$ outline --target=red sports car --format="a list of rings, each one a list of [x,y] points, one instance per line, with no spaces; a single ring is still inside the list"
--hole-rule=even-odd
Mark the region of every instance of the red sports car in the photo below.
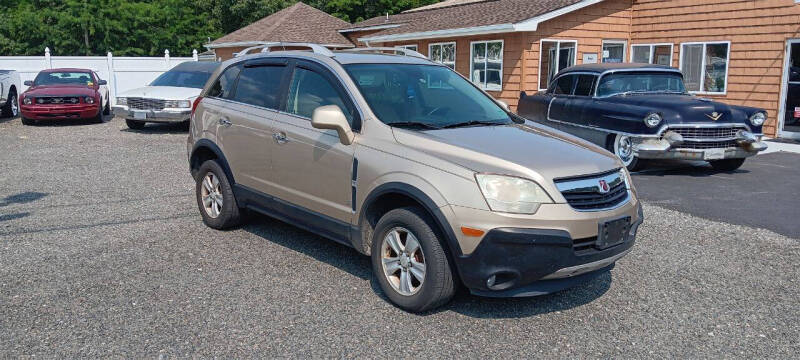
[[[33,81],[25,81],[24,84],[29,87],[19,98],[21,116],[23,124],[30,125],[35,124],[37,120],[62,119],[91,119],[100,124],[103,120],[103,114],[110,114],[109,94],[105,80],[101,80],[94,71],[87,69],[63,68],[59,69],[50,69],[39,72]]]

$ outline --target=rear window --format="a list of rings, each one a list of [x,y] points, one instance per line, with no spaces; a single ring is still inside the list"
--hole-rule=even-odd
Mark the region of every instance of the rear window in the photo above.
[[[273,109],[278,109],[279,105],[279,93],[281,81],[286,67],[270,65],[268,66],[246,67],[241,71],[234,95],[234,100],[248,104]]]

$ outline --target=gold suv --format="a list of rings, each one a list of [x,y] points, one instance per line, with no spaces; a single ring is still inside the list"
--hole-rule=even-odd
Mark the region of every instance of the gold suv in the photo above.
[[[267,44],[220,64],[193,105],[187,150],[200,213],[206,225],[219,230],[237,225],[243,208],[265,214],[350,246],[371,258],[373,270],[385,295],[400,308],[418,313],[447,303],[461,284],[477,295],[498,297],[539,295],[557,291],[607,272],[630,250],[643,215],[627,170],[614,155],[583,140],[518,117],[458,73],[415,52],[403,49],[371,48],[333,52],[316,44]],[[295,50],[270,51],[275,45]]]

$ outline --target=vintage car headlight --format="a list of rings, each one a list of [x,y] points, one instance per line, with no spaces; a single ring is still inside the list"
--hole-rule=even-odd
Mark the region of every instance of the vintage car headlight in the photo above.
[[[127,98],[125,97],[117,97],[116,100],[117,105],[127,105]]]
[[[84,102],[88,104],[93,104],[95,101],[93,97],[87,96],[84,98]]]
[[[32,103],[32,99],[30,97],[27,97],[23,98],[23,104],[27,105],[31,105]]]
[[[759,126],[763,125],[766,120],[767,116],[764,112],[756,112],[756,113],[752,115],[749,119],[749,120],[753,126]]]
[[[655,127],[662,121],[662,117],[657,113],[649,113],[644,119],[644,121],[645,125],[651,128]]]
[[[165,103],[165,107],[170,108],[190,108],[191,106],[191,101],[189,100],[166,100]]]
[[[476,179],[482,193],[489,206],[492,211],[512,213],[531,214],[535,213],[538,209],[539,205],[543,203],[552,203],[553,201],[543,188],[536,183],[530,180],[510,176],[490,174],[476,174]]]

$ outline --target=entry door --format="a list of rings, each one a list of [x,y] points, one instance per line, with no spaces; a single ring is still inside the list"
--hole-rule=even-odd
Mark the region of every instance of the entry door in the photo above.
[[[276,147],[273,158],[273,168],[276,179],[276,196],[295,205],[326,215],[342,222],[350,222],[353,213],[351,202],[352,197],[351,180],[355,144],[342,145],[336,131],[312,128],[311,120],[315,108],[327,105],[336,105],[340,107],[352,123],[356,123],[352,103],[332,73],[320,66],[310,62],[298,61],[295,67],[289,84],[285,110],[276,119]]]
[[[800,138],[800,39],[789,40],[787,51],[787,60],[785,74],[786,83],[783,107],[783,126],[781,135],[796,138]]]

